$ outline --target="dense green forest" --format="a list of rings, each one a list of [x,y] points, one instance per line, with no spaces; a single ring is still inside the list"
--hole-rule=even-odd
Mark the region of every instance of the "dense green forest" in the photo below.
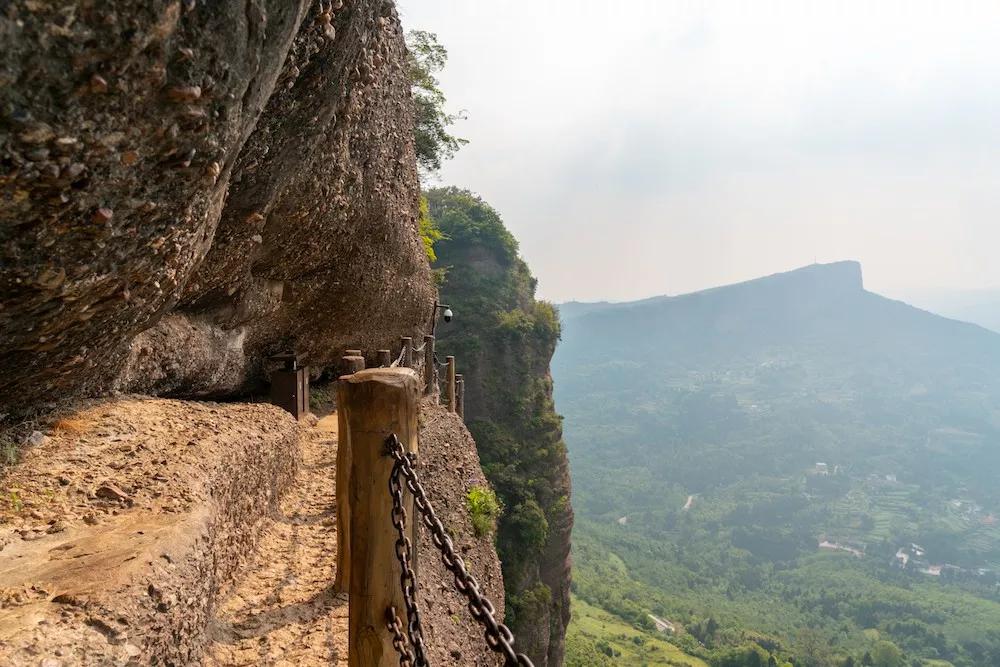
[[[452,323],[443,323],[437,328],[439,357],[454,355],[466,384],[465,420],[476,440],[482,466],[503,505],[496,542],[503,565],[507,602],[506,619],[517,635],[518,645],[540,664],[561,664],[564,629],[569,619],[569,545],[572,520],[566,450],[561,437],[561,420],[554,410],[549,364],[561,332],[553,305],[535,298],[535,280],[518,254],[518,245],[495,210],[476,195],[456,188],[438,188],[427,191],[428,211],[440,238],[435,244],[435,267],[441,277],[440,299],[454,307],[455,317]]]
[[[554,362],[557,404],[565,417],[578,519],[574,540],[574,591],[578,599],[643,633],[644,641],[666,640],[713,665],[792,664],[824,667],[855,664],[975,667],[1000,664],[1000,488],[1000,335],[926,313],[864,291],[858,265],[842,262],[696,294],[627,304],[565,304],[563,340]],[[587,664],[581,656],[598,649],[618,651],[591,626],[589,634],[572,625],[568,664]],[[657,632],[652,615],[675,624],[675,634]],[[673,664],[624,656],[613,664]]]

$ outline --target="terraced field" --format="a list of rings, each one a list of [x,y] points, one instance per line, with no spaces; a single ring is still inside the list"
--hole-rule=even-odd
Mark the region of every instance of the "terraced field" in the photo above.
[[[654,634],[638,630],[605,611],[593,606],[574,596],[572,600],[573,621],[569,629],[568,641],[572,642],[577,634],[597,643],[611,653],[608,657],[611,664],[640,665],[651,667],[708,667],[707,663],[700,659],[686,654],[677,647]]]

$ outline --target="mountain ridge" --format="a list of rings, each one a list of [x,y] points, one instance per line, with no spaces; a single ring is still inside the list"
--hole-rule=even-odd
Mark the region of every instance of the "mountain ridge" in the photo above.
[[[603,318],[612,314],[618,316],[627,311],[633,315],[658,307],[686,304],[726,297],[737,294],[743,297],[772,297],[777,294],[788,301],[803,296],[822,297],[836,300],[867,295],[891,304],[909,314],[920,313],[945,321],[954,323],[991,336],[1000,336],[997,332],[977,324],[939,314],[912,304],[864,289],[862,265],[854,259],[825,264],[814,264],[783,272],[776,273],[731,284],[708,288],[678,295],[663,295],[625,302],[568,302],[558,305],[563,321],[568,321],[580,318]]]

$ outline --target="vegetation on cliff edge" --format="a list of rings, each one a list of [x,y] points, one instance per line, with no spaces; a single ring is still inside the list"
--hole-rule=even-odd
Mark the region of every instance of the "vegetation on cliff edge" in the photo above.
[[[508,606],[507,619],[520,637],[539,632],[538,624],[548,617],[550,626],[542,644],[533,647],[556,660],[561,658],[562,637],[568,612],[568,579],[566,555],[572,518],[565,448],[561,438],[561,419],[555,412],[548,366],[561,332],[554,306],[534,298],[536,282],[519,256],[517,243],[496,212],[479,197],[457,188],[438,188],[427,193],[431,214],[444,236],[436,245],[437,267],[447,270],[440,297],[455,308],[455,322],[438,328],[439,348],[444,354],[455,355],[467,381],[466,420],[476,440],[484,470],[505,508],[499,520],[498,547],[503,564]]]

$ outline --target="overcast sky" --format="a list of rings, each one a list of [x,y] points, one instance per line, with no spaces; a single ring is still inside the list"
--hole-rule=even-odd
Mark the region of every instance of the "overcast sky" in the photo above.
[[[706,2],[661,0],[538,0],[519,4],[470,0],[398,0],[405,27],[435,31],[451,55],[441,79],[452,108],[469,113],[456,132],[471,141],[441,172],[440,183],[473,189],[500,211],[540,283],[540,295],[556,301],[635,298],[680,293],[825,261],[854,258],[863,262],[867,288],[891,294],[922,287],[963,288],[1000,287],[1000,28],[1000,2],[870,0]]]

